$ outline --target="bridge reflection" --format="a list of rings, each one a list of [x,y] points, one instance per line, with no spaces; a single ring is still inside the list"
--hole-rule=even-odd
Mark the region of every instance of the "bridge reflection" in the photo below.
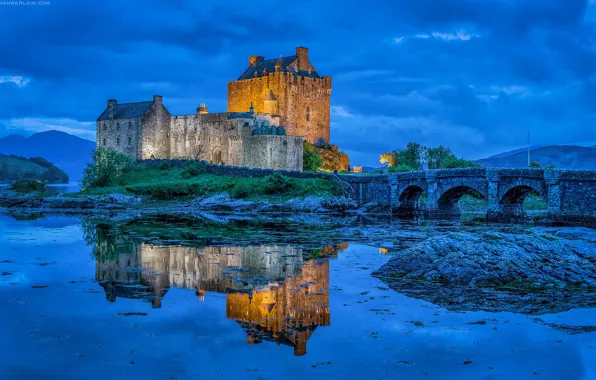
[[[96,263],[96,280],[104,288],[108,302],[115,302],[119,297],[140,299],[150,301],[154,308],[159,308],[170,287],[193,289],[199,301],[204,301],[210,292],[226,293],[226,317],[238,322],[247,334],[247,342],[253,344],[268,341],[293,346],[295,355],[306,355],[306,343],[317,326],[328,326],[330,322],[329,295],[329,260],[304,260],[302,249],[287,245],[232,247],[212,247],[198,248],[179,246],[157,246],[98,233],[95,249]],[[346,244],[327,247],[317,252],[317,256],[324,258],[335,258],[339,250],[346,248]]]

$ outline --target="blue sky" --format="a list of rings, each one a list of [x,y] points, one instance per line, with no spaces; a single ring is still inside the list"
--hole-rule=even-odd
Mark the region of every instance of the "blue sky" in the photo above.
[[[416,141],[429,145],[449,145],[459,156],[474,159],[526,145],[528,127],[532,129],[532,143],[596,145],[596,5],[587,0],[377,0],[366,2],[351,0],[307,0],[288,2],[265,0],[254,3],[243,1],[176,0],[164,1],[51,0],[48,5],[6,5],[0,2],[0,135],[58,129],[94,140],[94,120],[103,111],[107,98],[116,98],[121,102],[149,100],[153,94],[163,94],[166,107],[174,114],[193,113],[199,102],[207,102],[210,111],[226,111],[227,82],[236,79],[246,67],[249,54],[270,57],[293,54],[296,46],[310,47],[310,59],[320,74],[333,76],[331,140],[349,153],[354,164],[377,165],[379,153]]]

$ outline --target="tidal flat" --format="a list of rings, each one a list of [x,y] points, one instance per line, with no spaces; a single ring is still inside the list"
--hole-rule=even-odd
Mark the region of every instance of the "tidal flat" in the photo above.
[[[508,305],[508,296],[487,306],[477,299],[491,299],[491,290],[467,284],[463,293],[448,291],[448,284],[433,280],[421,288],[418,281],[406,289],[372,275],[392,260],[414,254],[417,247],[432,247],[452,235],[474,247],[473,236],[502,235],[505,242],[537,235],[542,245],[558,239],[590,244],[593,230],[561,227],[553,228],[513,225],[488,225],[482,222],[403,220],[357,216],[342,217],[309,215],[275,216],[259,219],[210,214],[197,217],[152,214],[112,221],[51,214],[0,215],[0,322],[4,327],[0,342],[0,379],[84,379],[129,378],[181,379],[197,378],[296,379],[309,378],[362,379],[436,378],[479,379],[591,379],[596,377],[596,304],[586,302],[563,306],[561,299],[546,300],[552,308],[495,309],[494,304]],[[532,305],[535,298],[524,289],[520,303]],[[592,288],[573,289],[593,296]],[[477,294],[462,301],[462,294]]]

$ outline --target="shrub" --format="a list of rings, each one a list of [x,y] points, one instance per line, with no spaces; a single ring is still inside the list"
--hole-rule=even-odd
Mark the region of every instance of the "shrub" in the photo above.
[[[114,185],[119,177],[131,171],[133,167],[133,160],[128,156],[115,150],[107,148],[99,148],[92,153],[92,162],[88,164],[84,170],[81,185],[83,189],[89,188],[104,187]]]
[[[453,156],[446,159],[441,167],[442,168],[448,169],[453,168],[481,168],[482,166],[476,162],[474,161],[468,160],[462,159],[464,158],[459,159],[454,156]]]
[[[23,193],[36,192],[45,192],[45,183],[37,180],[20,180],[10,185],[10,189],[14,191]]]
[[[388,168],[386,172],[389,173],[411,172],[416,171],[417,170],[405,164],[399,164],[401,165],[390,167]]]
[[[541,168],[542,166],[539,161],[531,161],[529,164],[529,168]]]
[[[235,184],[231,191],[231,195],[236,198],[245,198],[249,196],[253,190],[251,186],[247,183],[243,181],[240,181]]]
[[[307,171],[314,172],[318,171],[323,165],[323,160],[314,150],[313,145],[304,140],[303,149],[303,171]]]
[[[170,161],[162,161],[159,165],[159,169],[162,170],[167,170],[171,168],[171,164]]]
[[[264,178],[264,192],[267,194],[280,194],[288,191],[292,189],[295,185],[293,180],[278,173],[274,173]]]
[[[206,173],[207,171],[205,163],[201,161],[191,161],[185,165],[181,174],[182,178],[187,179]]]

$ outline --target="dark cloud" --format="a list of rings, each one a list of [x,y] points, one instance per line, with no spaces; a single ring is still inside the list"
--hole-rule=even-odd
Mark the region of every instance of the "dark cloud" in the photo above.
[[[334,0],[323,3],[311,0],[288,4],[267,0],[254,4],[236,0],[226,2],[178,0],[172,1],[60,1],[52,1],[50,6],[0,6],[0,50],[4,52],[0,65],[0,76],[22,76],[31,80],[26,86],[0,80],[0,120],[6,125],[59,125],[76,131],[76,122],[92,122],[102,110],[108,97],[128,101],[149,99],[155,93],[162,94],[169,109],[176,114],[191,113],[199,102],[206,101],[214,112],[226,109],[227,82],[235,79],[245,69],[248,55],[256,54],[271,57],[292,54],[295,45],[309,46],[312,60],[321,74],[334,76],[332,138],[352,154],[358,163],[374,165],[379,153],[413,140],[435,145],[450,144],[457,153],[475,158],[524,145],[528,127],[532,129],[536,144],[581,143],[596,144],[595,112],[596,12],[585,0],[417,0],[379,0],[367,7],[357,0]],[[88,136],[89,123],[80,126],[81,134]]]

